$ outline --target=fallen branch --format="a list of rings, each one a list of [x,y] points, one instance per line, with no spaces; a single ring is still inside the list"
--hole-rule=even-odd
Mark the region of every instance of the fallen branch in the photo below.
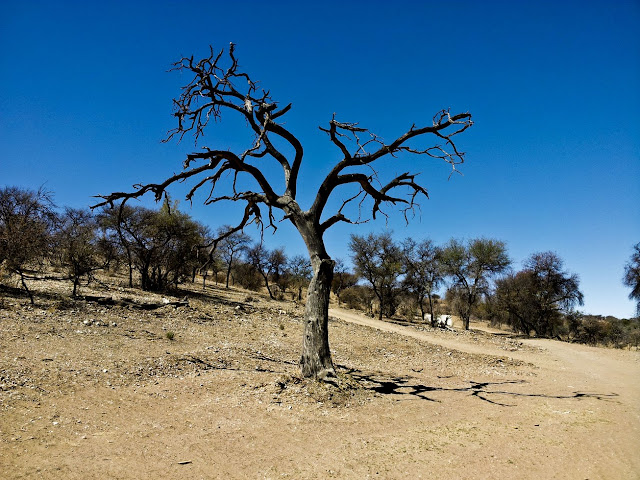
[[[180,301],[171,301],[167,299],[163,299],[162,302],[148,303],[144,303],[138,302],[132,299],[125,298],[119,299],[114,299],[111,297],[105,297],[88,295],[83,298],[89,302],[94,302],[100,305],[114,306],[131,307],[144,310],[153,310],[167,306],[173,306],[177,307],[186,306],[190,306],[186,296]]]

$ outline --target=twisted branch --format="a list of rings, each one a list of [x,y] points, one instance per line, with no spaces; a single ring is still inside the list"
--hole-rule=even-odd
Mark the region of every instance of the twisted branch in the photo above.
[[[428,197],[428,191],[416,180],[418,173],[405,172],[385,183],[379,180],[375,162],[386,155],[396,158],[401,154],[420,155],[445,161],[456,172],[456,167],[464,162],[464,154],[457,147],[453,139],[472,125],[471,115],[467,113],[452,115],[449,110],[442,110],[435,115],[428,126],[418,127],[414,124],[404,133],[390,143],[356,123],[341,122],[333,115],[327,128],[320,127],[338,149],[342,157],[322,182],[310,209],[303,212],[296,200],[298,178],[304,151],[300,142],[286,127],[275,122],[292,109],[291,103],[281,107],[241,68],[235,55],[235,47],[232,43],[225,54],[225,49],[216,52],[211,48],[208,56],[198,61],[192,57],[182,57],[170,69],[188,72],[193,76],[173,102],[178,125],[168,132],[164,142],[177,138],[179,143],[187,134],[193,135],[196,144],[204,134],[210,120],[219,121],[225,111],[240,116],[255,135],[251,145],[239,155],[228,151],[204,147],[199,151],[188,154],[183,163],[183,171],[160,183],[134,185],[134,192],[119,192],[97,196],[102,200],[92,208],[131,200],[152,191],[157,202],[172,183],[196,179],[187,196],[190,202],[198,191],[206,189],[205,205],[226,201],[246,203],[243,219],[224,236],[211,242],[214,247],[220,240],[254,222],[263,227],[261,207],[268,212],[268,227],[275,228],[275,209],[282,211],[282,218],[291,220],[298,228],[301,222],[311,222],[320,238],[327,229],[339,222],[357,224],[366,221],[361,214],[365,200],[372,200],[368,217],[375,219],[385,205],[402,204],[404,217],[418,206],[418,196]],[[335,189],[344,185],[355,185],[358,192],[342,202],[337,212],[322,221],[325,207]],[[270,168],[262,159],[275,160],[282,170],[285,190],[278,194],[264,173]],[[439,143],[422,148],[409,145],[410,140],[424,138],[433,134]],[[226,173],[232,176],[230,195],[221,195],[218,191],[220,182]],[[357,199],[359,203],[358,217],[350,218],[343,211]],[[246,178],[255,181],[259,187],[257,191],[243,191],[241,182]],[[274,145],[274,139],[285,142],[293,153],[291,158]]]

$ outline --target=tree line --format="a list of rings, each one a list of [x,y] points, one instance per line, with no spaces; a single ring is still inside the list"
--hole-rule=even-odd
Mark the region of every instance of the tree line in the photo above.
[[[288,292],[294,300],[302,301],[313,272],[308,257],[300,255],[289,257],[283,248],[270,249],[240,230],[223,236],[231,228],[224,224],[215,231],[194,220],[166,196],[158,209],[127,205],[96,210],[55,207],[51,193],[43,189],[35,191],[16,187],[0,188],[0,272],[3,283],[11,276],[15,276],[33,304],[34,296],[29,283],[54,268],[72,283],[72,296],[77,295],[81,280],[94,281],[96,271],[126,271],[129,286],[149,291],[170,291],[186,281],[194,282],[200,277],[203,289],[209,279],[251,290],[265,289],[272,299],[283,299]],[[562,259],[553,252],[533,253],[516,272],[504,242],[494,239],[478,238],[465,241],[453,239],[443,245],[436,245],[431,239],[396,241],[390,232],[351,236],[349,244],[352,269],[342,260],[336,260],[331,290],[339,303],[382,318],[400,315],[412,321],[418,318],[436,327],[441,314],[456,314],[467,330],[472,317],[507,326],[519,333],[594,344],[637,345],[640,341],[639,319],[622,320],[579,313],[574,307],[584,304],[578,276],[565,270]],[[625,269],[624,283],[635,288],[630,296],[636,298],[640,243]],[[204,248],[220,237],[214,248]]]
[[[256,290],[264,286],[272,299],[281,298],[288,289],[294,297],[301,301],[304,287],[311,277],[311,266],[309,260],[301,256],[287,257],[283,248],[267,249],[261,241],[255,241],[243,231],[226,236],[212,251],[208,246],[217,235],[228,230],[228,226],[222,226],[215,232],[179,210],[178,203],[165,198],[159,209],[125,205],[120,208],[103,208],[98,210],[67,208],[57,209],[51,193],[41,188],[37,191],[15,187],[0,188],[0,278],[4,284],[11,276],[15,276],[33,305],[34,295],[29,283],[53,270],[60,272],[72,283],[72,296],[76,296],[82,280],[94,281],[96,271],[126,271],[129,287],[137,286],[146,291],[164,291],[174,289],[186,281],[194,282],[197,274],[202,277],[203,287],[211,276],[218,282],[218,275],[222,273],[227,289],[232,282],[246,288]]]
[[[594,344],[606,344],[618,347],[640,344],[640,323],[638,319],[619,320],[614,317],[585,315],[575,309],[583,304],[583,295],[579,288],[579,277],[565,269],[563,260],[555,253],[550,251],[533,253],[524,261],[520,270],[516,270],[508,255],[505,243],[496,239],[478,238],[465,241],[453,239],[440,247],[428,239],[419,241],[409,238],[401,242],[396,242],[390,233],[372,233],[366,236],[352,235],[349,245],[355,270],[352,284],[338,292],[339,299],[351,307],[363,309],[373,316],[375,308],[380,319],[400,314],[408,319],[421,318],[429,321],[433,327],[437,326],[439,314],[447,313],[459,316],[467,330],[472,317],[488,321],[497,326],[507,325],[516,333]],[[626,278],[633,275],[633,257],[626,269]],[[358,278],[365,283],[358,284]]]

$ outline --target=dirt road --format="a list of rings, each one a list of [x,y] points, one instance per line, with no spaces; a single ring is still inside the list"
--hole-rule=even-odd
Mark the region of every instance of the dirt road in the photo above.
[[[567,452],[573,450],[572,455],[584,458],[579,463],[585,470],[585,478],[640,478],[640,394],[640,352],[607,349],[543,339],[520,339],[525,348],[507,352],[508,357],[534,364],[538,369],[535,382],[541,396],[564,389],[569,389],[578,396],[604,399],[597,409],[587,411],[592,414],[590,420],[599,433],[586,433],[584,437],[565,439]],[[472,354],[489,355],[506,355],[499,345],[488,342],[478,342],[478,337],[455,334],[436,335],[432,332],[422,332],[412,327],[377,320],[350,310],[332,308],[329,315],[355,324],[409,337],[444,347]],[[575,414],[578,410],[559,412],[564,415]],[[560,472],[555,478],[564,478]]]

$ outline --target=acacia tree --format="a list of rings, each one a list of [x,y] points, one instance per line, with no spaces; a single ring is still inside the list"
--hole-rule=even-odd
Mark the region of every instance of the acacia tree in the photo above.
[[[262,277],[268,292],[271,299],[276,299],[273,292],[273,286],[270,282],[270,278],[277,285],[282,270],[286,262],[286,257],[283,249],[268,250],[262,242],[258,242],[246,250],[245,254],[248,262]]]
[[[239,231],[235,231],[228,235],[224,234],[234,228],[229,225],[224,225],[218,230],[218,234],[223,238],[217,245],[219,249],[220,255],[226,266],[226,281],[225,288],[229,289],[229,280],[234,263],[242,252],[246,250],[251,240],[249,236],[243,232]]]
[[[479,238],[469,241],[466,245],[458,240],[452,239],[443,250],[440,259],[446,274],[454,279],[452,291],[455,295],[458,306],[458,311],[463,321],[465,329],[469,329],[470,318],[473,309],[483,295],[488,293],[490,279],[494,276],[503,272],[509,267],[510,263],[504,243],[496,240]]]
[[[97,235],[98,227],[97,221],[90,211],[83,209],[65,208],[64,212],[60,217],[58,227],[54,235],[54,252],[58,263],[66,269],[73,282],[72,296],[76,296],[81,277],[86,276],[91,280],[93,272],[107,267],[111,259],[111,251],[107,249],[108,245],[100,246],[100,239]],[[106,253],[107,255],[100,255]]]
[[[372,233],[365,237],[352,234],[349,247],[353,254],[353,263],[356,270],[356,274],[365,279],[370,285],[379,303],[379,319],[382,320],[383,316],[392,317],[397,307],[397,297],[399,289],[398,278],[403,272],[402,252],[398,245],[394,242],[390,233],[374,234]]]
[[[625,270],[623,280],[624,285],[629,286],[632,290],[629,295],[630,300],[636,300],[636,314],[640,316],[640,242],[633,246],[634,250],[629,261],[625,266]]]
[[[140,274],[142,290],[160,291],[177,284],[191,275],[193,267],[198,266],[197,247],[203,243],[204,227],[195,221],[187,214],[179,211],[176,204],[171,207],[170,200],[166,199],[159,211],[148,209],[140,206],[132,207],[125,205],[117,212],[107,209],[103,214],[101,220],[103,227],[118,233],[118,238],[126,252],[131,269],[135,268]]]
[[[51,194],[42,188],[36,191],[15,187],[0,188],[0,266],[10,272],[19,276],[22,286],[30,298],[30,302],[34,305],[34,297],[26,282],[27,275],[29,271],[40,267],[40,263],[45,259],[50,250],[52,235],[52,230],[57,220]]]
[[[132,250],[132,242],[134,241],[130,233],[125,232],[124,226],[132,224],[134,221],[133,217],[137,215],[136,210],[132,207],[127,205],[123,202],[118,209],[104,209],[98,213],[97,218],[98,224],[105,242],[105,245],[110,244],[118,247],[119,252],[119,257],[126,259],[128,270],[128,286],[133,289],[134,256]]]
[[[434,300],[433,296],[435,292],[444,279],[444,273],[440,263],[441,249],[434,244],[431,240],[427,239],[417,243],[412,239],[407,239],[403,245],[403,258],[405,274],[403,281],[403,287],[415,296],[420,308],[422,319],[425,319],[425,307],[424,302],[427,298],[432,328],[437,325],[437,319],[434,313]]]
[[[206,283],[210,270],[213,274],[215,283],[218,284],[218,273],[223,269],[223,262],[219,250],[215,249],[216,250],[210,250],[201,256],[200,263],[198,269],[202,277],[202,287],[204,292],[206,287]],[[204,236],[205,243],[211,243],[212,239],[214,238],[206,228]],[[198,254],[199,256],[201,252],[199,249]]]
[[[338,300],[338,305],[341,305],[341,296],[342,291],[357,284],[358,279],[356,275],[348,271],[347,267],[341,259],[336,259],[334,269],[334,278],[332,284],[332,290]]]
[[[309,284],[312,274],[312,267],[308,258],[302,255],[297,255],[288,260],[286,270],[287,270],[287,274],[290,278],[293,285],[297,290],[297,297],[298,301],[302,301],[302,291],[305,285]]]
[[[280,105],[240,67],[232,43],[225,56],[225,49],[215,52],[211,47],[209,56],[198,61],[192,57],[183,57],[174,64],[174,69],[193,76],[174,101],[177,127],[169,132],[165,141],[192,135],[196,141],[200,140],[211,120],[219,120],[225,112],[239,117],[254,134],[254,141],[242,152],[206,147],[187,155],[182,171],[161,182],[136,186],[133,192],[118,192],[102,196],[104,205],[139,197],[152,191],[159,200],[165,189],[173,183],[190,179],[194,183],[186,198],[190,200],[199,191],[205,192],[205,205],[226,201],[244,202],[244,214],[236,225],[213,242],[212,247],[223,238],[243,229],[251,223],[275,227],[275,217],[278,212],[295,226],[307,248],[313,270],[306,303],[301,366],[303,376],[321,378],[335,374],[328,341],[328,309],[334,262],[327,251],[324,239],[325,232],[339,222],[356,223],[363,219],[349,215],[346,207],[370,199],[370,212],[374,218],[384,204],[403,204],[405,216],[414,208],[418,195],[427,196],[427,190],[416,181],[417,174],[406,172],[388,180],[380,179],[376,170],[377,161],[390,155],[399,163],[399,154],[405,153],[425,156],[446,161],[453,169],[463,161],[463,155],[454,144],[453,137],[472,125],[470,113],[451,114],[448,110],[439,111],[425,126],[412,125],[402,134],[388,143],[357,124],[338,121],[334,115],[326,128],[320,128],[339,151],[339,158],[321,183],[311,205],[305,209],[297,201],[300,169],[305,155],[302,144],[282,121],[293,104]],[[339,187],[352,186],[356,193],[350,192],[335,211],[325,212],[330,199]],[[410,142],[432,134],[438,143],[425,148]],[[282,172],[282,183],[270,182],[272,165],[279,166]],[[221,189],[222,179],[228,179],[227,191]]]
[[[569,313],[575,304],[583,305],[583,295],[579,290],[579,280],[577,275],[569,273],[563,270],[563,262],[558,255],[553,252],[543,252],[531,255],[524,263],[524,269],[516,274],[508,276],[496,282],[497,286],[492,301],[495,316],[501,317],[515,330],[529,335],[531,331],[535,331],[537,336],[552,336],[556,334],[563,320],[563,314]]]

